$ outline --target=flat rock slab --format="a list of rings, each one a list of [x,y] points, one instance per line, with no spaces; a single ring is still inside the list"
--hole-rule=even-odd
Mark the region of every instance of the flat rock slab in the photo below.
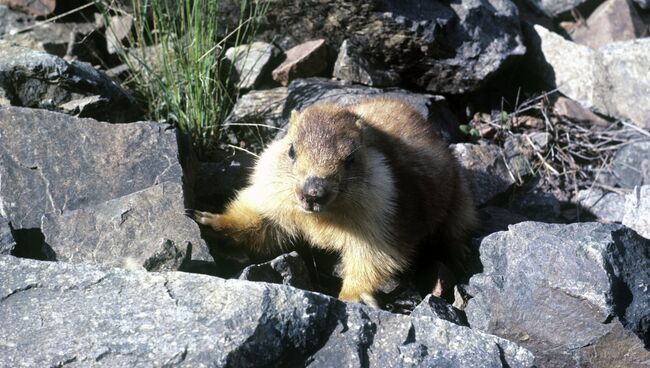
[[[211,261],[207,246],[201,237],[198,225],[184,214],[183,191],[180,183],[165,182],[131,194],[99,204],[72,211],[65,211],[61,214],[47,214],[43,216],[41,228],[47,245],[52,249],[56,260],[68,262],[100,264],[116,267],[141,267],[150,271],[192,270],[192,261]]]
[[[37,228],[41,226],[41,216],[46,213],[75,210],[133,193],[163,182],[182,184],[183,174],[179,159],[179,151],[176,131],[163,124],[149,122],[115,125],[43,110],[8,107],[0,109],[0,176],[2,183],[0,190],[0,207],[15,229]]]
[[[292,110],[302,110],[311,105],[324,102],[345,105],[373,98],[395,98],[407,102],[432,124],[439,135],[448,141],[454,141],[459,136],[458,124],[444,97],[435,95],[413,93],[405,90],[394,88],[387,88],[383,89],[351,84],[346,82],[330,80],[322,78],[306,78],[293,81],[288,88],[288,95],[283,114],[287,120]]]
[[[241,280],[258,281],[288,285],[305,290],[312,290],[312,286],[307,266],[297,252],[291,252],[279,256],[270,261],[259,264],[254,264],[246,267],[237,278]]]
[[[121,122],[128,121],[135,107],[135,100],[115,82],[102,72],[97,70],[90,64],[76,61],[68,62],[61,58],[47,53],[13,45],[12,43],[0,40],[0,106],[16,106],[40,108],[52,110],[60,110],[62,105],[69,101],[96,95],[103,97],[111,108],[112,113],[107,115],[93,117],[115,122]]]
[[[322,75],[328,67],[328,55],[327,46],[324,39],[320,39],[303,43],[286,51],[286,59],[277,68],[273,70],[272,75],[273,79],[282,85],[287,86],[289,82],[295,79]]]
[[[0,366],[52,366],[68,364],[120,367],[145,366],[300,366],[323,367],[339,366],[400,367],[431,366],[532,367],[533,357],[528,351],[506,340],[432,317],[413,318],[381,311],[356,304],[346,304],[326,296],[281,285],[222,279],[208,276],[184,273],[153,273],[20,259],[10,256],[0,256],[0,334],[4,337],[0,349]]]
[[[650,63],[650,38],[639,39],[631,41],[613,43],[595,50],[566,40],[560,36],[536,24],[533,37],[538,39],[533,43],[538,43],[537,59],[544,78],[550,85],[557,86],[558,90],[566,96],[599,113],[616,118],[626,119],[643,128],[650,129],[650,72],[647,67]]]
[[[356,52],[357,47],[350,42],[346,38],[341,45],[333,70],[333,76],[336,78],[375,87],[394,86],[399,84],[401,80],[399,74],[394,71],[384,70],[373,65],[362,55]]]
[[[647,291],[650,280],[650,242],[622,225],[590,223],[579,223],[566,225],[523,222],[509,227],[508,231],[495,233],[484,238],[481,243],[480,251],[484,272],[472,277],[467,291],[473,296],[465,310],[470,326],[517,342],[534,352],[539,366],[575,366],[575,361],[581,361],[580,366],[609,367],[640,367],[650,365],[650,352],[644,348],[650,333],[650,295]]]
[[[618,186],[624,188],[632,189],[637,186],[650,185],[650,139],[642,141],[634,142],[624,146],[617,151],[612,162],[610,170],[604,172],[601,176],[601,180],[610,186]]]
[[[579,26],[574,29],[571,33],[571,38],[576,42],[596,49],[613,42],[632,40],[645,36],[646,26],[634,6],[632,0],[607,0],[600,5],[584,22],[579,22]]]

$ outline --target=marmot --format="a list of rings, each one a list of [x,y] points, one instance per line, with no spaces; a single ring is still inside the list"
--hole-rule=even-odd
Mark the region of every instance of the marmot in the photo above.
[[[269,253],[299,237],[305,239],[311,246],[339,252],[343,271],[343,283],[338,299],[376,305],[373,293],[388,279],[412,265],[418,245],[433,237],[440,243],[440,250],[460,262],[465,253],[468,233],[475,225],[476,215],[471,196],[458,164],[445,143],[434,132],[431,124],[406,102],[394,99],[373,99],[346,106],[323,103],[292,113],[286,135],[268,146],[257,161],[248,186],[241,190],[221,214],[194,211],[193,216],[198,223],[208,225],[254,252]]]

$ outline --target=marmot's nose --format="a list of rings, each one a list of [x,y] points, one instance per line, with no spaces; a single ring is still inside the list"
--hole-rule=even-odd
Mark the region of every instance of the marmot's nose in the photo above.
[[[321,204],[326,202],[328,194],[329,194],[326,188],[326,182],[324,178],[318,177],[309,177],[305,182],[302,190],[305,201],[312,203],[317,203]]]

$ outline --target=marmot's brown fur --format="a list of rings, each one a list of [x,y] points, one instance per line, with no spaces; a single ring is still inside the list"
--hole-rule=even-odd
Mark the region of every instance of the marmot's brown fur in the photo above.
[[[476,222],[475,211],[467,185],[461,174],[459,166],[443,141],[434,133],[430,124],[416,111],[405,102],[391,99],[374,99],[347,106],[320,104],[292,114],[286,136],[274,142],[263,152],[256,165],[248,187],[244,188],[228,206],[222,215],[196,211],[194,217],[200,224],[209,225],[255,252],[268,254],[296,238],[302,237],[313,246],[338,252],[343,266],[343,283],[339,298],[348,301],[362,301],[376,306],[373,294],[383,282],[412,265],[419,244],[433,237],[440,242],[440,249],[460,261],[465,254],[467,235]]]

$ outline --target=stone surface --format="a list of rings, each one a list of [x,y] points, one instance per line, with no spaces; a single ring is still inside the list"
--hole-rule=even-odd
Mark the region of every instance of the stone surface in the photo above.
[[[316,78],[307,78],[293,81],[289,86],[287,99],[283,112],[283,116],[288,119],[292,110],[301,110],[313,104],[324,102],[335,103],[344,105],[371,98],[395,98],[403,100],[412,106],[433,125],[436,132],[444,139],[448,141],[456,141],[459,135],[458,124],[445,99],[441,96],[414,93],[401,89],[390,88],[382,89],[349,84],[345,82]]]
[[[411,317],[420,317],[424,316],[433,317],[449,321],[458,325],[462,325],[466,326],[467,324],[461,311],[455,308],[443,299],[428,294],[425,298],[411,313]]]
[[[128,41],[130,35],[133,30],[135,18],[130,13],[125,13],[123,14],[119,14],[108,17],[108,23],[105,32],[106,45],[108,53],[115,54],[120,50],[122,44]]]
[[[15,11],[10,9],[5,5],[0,5],[0,38],[10,37],[18,32],[18,30],[31,26],[35,22],[33,17],[21,12]]]
[[[635,0],[635,3],[640,7],[647,10],[648,9],[650,9],[650,0]]]
[[[647,67],[650,63],[650,38],[610,44],[597,50],[568,41],[540,26],[534,26],[535,37],[541,53],[537,55],[538,68],[549,85],[556,86],[559,91],[568,97],[597,112],[612,117],[631,120],[635,124],[646,129],[650,128],[650,71]]]
[[[115,125],[43,110],[12,107],[0,108],[0,174],[2,184],[0,191],[0,206],[15,229],[40,228],[42,214],[53,212],[69,211],[97,204],[142,190],[167,181],[182,184],[183,174],[179,159],[179,149],[176,131],[163,124],[148,122]]]
[[[217,212],[223,210],[226,201],[233,198],[236,190],[243,188],[247,184],[249,174],[251,173],[254,161],[254,157],[246,153],[240,152],[227,156],[216,162],[202,162],[198,165],[194,190],[194,194],[197,204],[201,204],[202,209]]]
[[[283,110],[288,94],[287,87],[279,87],[271,89],[251,91],[240,97],[237,101],[232,111],[224,123],[224,126],[242,124],[260,124],[269,125],[273,127],[279,127],[283,126]]]
[[[45,241],[54,253],[55,260],[78,263],[88,263],[127,268],[140,267],[150,271],[191,270],[192,261],[211,261],[207,246],[201,237],[198,225],[192,220],[183,214],[184,209],[182,185],[177,182],[164,182],[143,190],[92,206],[70,211],[65,210],[60,214],[51,213],[43,216],[41,228],[45,237]]]
[[[401,79],[396,72],[387,70],[382,70],[374,66],[363,56],[356,52],[358,47],[351,44],[349,40],[344,40],[340,47],[333,71],[333,76],[336,78],[375,87],[394,86],[399,84]]]
[[[644,36],[646,29],[642,19],[637,12],[631,0],[607,0],[600,5],[588,18],[571,32],[571,38],[577,43],[596,49],[613,42],[632,40]]]
[[[56,6],[56,0],[0,0],[0,4],[9,6],[31,14],[37,16],[46,16],[50,14],[55,10]]]
[[[135,106],[135,100],[123,89],[103,73],[95,69],[89,64],[81,62],[68,62],[56,56],[22,47],[14,46],[7,42],[0,40],[0,106],[6,105],[40,108],[54,110],[61,109],[61,105],[71,100],[87,96],[99,95],[107,100],[107,109],[111,114],[96,117],[106,121],[122,122],[128,121],[131,113]]]
[[[527,0],[525,1],[534,7],[548,16],[552,17],[568,11],[586,2],[588,0]]]
[[[646,238],[650,239],[650,185],[643,185],[645,186],[635,188],[633,193],[626,195],[625,199],[624,212],[622,223]]]
[[[76,22],[56,23],[53,22],[49,23],[41,24],[28,31],[7,35],[2,38],[17,45],[39,51],[44,51],[50,54],[64,58],[67,60],[78,60],[100,65],[105,61],[106,55],[106,40],[98,25],[94,23],[80,23]]]
[[[650,363],[650,352],[643,348],[650,335],[650,294],[646,291],[650,283],[650,242],[622,225],[590,223],[580,223],[565,225],[526,222],[509,226],[509,231],[492,234],[482,240],[480,250],[484,271],[472,277],[467,291],[473,296],[465,310],[471,327],[507,338],[519,343],[534,352],[538,366],[575,366],[577,360],[580,366],[609,367],[644,366]]]
[[[311,290],[312,286],[309,274],[306,266],[304,262],[297,252],[291,252],[277,257],[270,261],[259,264],[250,265],[244,269],[238,277],[240,280],[259,281],[287,285],[306,290]]]
[[[589,124],[599,127],[607,127],[611,125],[608,121],[587,109],[578,103],[568,98],[560,96],[553,104],[553,111],[558,115],[572,121]]]
[[[273,62],[280,52],[280,50],[272,44],[263,42],[254,42],[248,46],[247,44],[229,48],[226,52],[226,57],[233,65],[237,73],[234,83],[236,83],[239,89],[246,90],[254,88],[262,82],[271,67]]]
[[[7,219],[5,219],[0,213],[0,255],[9,255],[14,249],[16,245],[15,239],[13,237],[9,223]]]
[[[382,1],[346,0],[327,1],[313,0],[297,2],[290,0],[277,0],[265,16],[270,27],[265,37],[270,40],[279,34],[290,35],[292,45],[317,38],[325,38],[330,45],[337,47],[347,38],[352,44],[362,47],[357,51],[366,57],[369,62],[381,68],[398,72],[403,81],[434,93],[460,94],[476,90],[489,81],[492,76],[525,53],[517,9],[510,0],[464,0],[455,2],[386,0]]]
[[[293,79],[323,75],[328,66],[328,57],[327,46],[324,39],[320,39],[303,43],[292,48],[286,51],[286,59],[278,67],[273,70],[272,75],[274,80],[286,87]]]
[[[467,143],[452,144],[450,147],[465,171],[477,206],[484,205],[497,195],[506,191],[516,182],[515,178],[506,165],[505,157],[500,147],[493,145],[479,145]]]
[[[383,367],[389,366],[512,367],[533,367],[533,357],[529,352],[508,341],[436,318],[397,315],[356,304],[346,304],[326,296],[281,285],[234,280],[177,272],[150,273],[62,263],[42,262],[0,255],[0,334],[5,337],[0,347],[0,366],[52,366],[68,364],[114,366],[309,366],[313,367],[354,366]]]
[[[633,189],[635,187],[650,184],[650,140],[644,140],[646,141],[634,142],[624,146],[616,152],[609,171],[602,173],[601,178],[603,181],[611,186],[619,186],[623,188]]]
[[[608,222],[621,222],[624,214],[624,208],[625,196],[621,194],[613,192],[609,192],[597,188],[593,188],[579,191],[574,201],[581,206],[585,210],[595,216],[598,220]]]
[[[519,214],[510,211],[504,208],[492,206],[487,206],[478,210],[479,220],[480,226],[475,235],[475,237],[483,237],[495,232],[507,230],[509,225],[515,224],[521,222],[528,221],[529,219]]]

